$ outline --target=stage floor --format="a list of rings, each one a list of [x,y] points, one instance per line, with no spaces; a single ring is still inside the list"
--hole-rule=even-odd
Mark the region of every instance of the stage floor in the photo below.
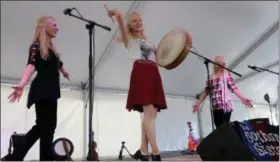
[[[200,155],[182,155],[164,156],[163,154],[162,159],[162,161],[201,161],[200,157],[198,156]],[[105,159],[101,158],[100,161],[137,161],[131,158],[125,157],[121,160],[114,158],[107,159],[107,158]],[[151,162],[151,159],[150,160]]]
[[[182,156],[178,156],[168,157],[162,158],[162,161],[201,161],[200,157],[198,156],[200,155],[180,155]]]
[[[169,151],[167,152],[161,152],[162,161],[202,161],[199,155],[198,154],[190,155],[182,155],[181,151]],[[137,161],[136,160],[131,158],[131,157],[127,155],[126,154],[122,160],[119,160],[118,157],[119,156],[111,157],[100,157],[100,161]],[[150,156],[150,160],[151,162],[151,158]]]

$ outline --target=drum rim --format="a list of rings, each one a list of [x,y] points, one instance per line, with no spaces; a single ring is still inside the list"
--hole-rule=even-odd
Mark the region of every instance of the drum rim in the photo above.
[[[74,146],[72,142],[68,139],[63,137],[62,137],[57,139],[53,142],[52,147],[52,148],[55,158],[59,159],[62,158],[67,158],[67,155],[60,155],[55,151],[55,147],[58,142],[65,140],[67,144],[68,142],[70,145],[69,156],[71,156],[73,154],[74,150]]]
[[[186,42],[187,41],[187,37],[185,37],[186,33],[186,31],[184,29],[180,28],[176,28],[166,33],[165,35],[161,40],[159,44],[157,49],[164,49],[162,50],[157,50],[156,58],[157,62],[158,65],[162,67],[168,66],[169,64],[173,64],[171,63],[175,61],[174,60],[172,61],[166,61],[166,59],[162,59],[161,56],[163,52],[166,47],[163,45],[164,43],[168,38],[169,37],[173,37],[171,36],[175,33],[176,34],[185,35],[179,39],[183,38],[183,42]],[[177,46],[181,48],[177,50],[180,51],[181,51],[180,54],[176,55],[178,56],[180,55],[182,51],[184,51],[185,47],[185,43],[183,43],[181,44],[183,45]]]
[[[187,34],[187,38],[188,38],[184,50],[180,53],[179,57],[172,62],[172,63],[167,66],[164,67],[168,70],[171,70],[175,68],[181,64],[188,55],[191,48],[192,41],[191,37]]]

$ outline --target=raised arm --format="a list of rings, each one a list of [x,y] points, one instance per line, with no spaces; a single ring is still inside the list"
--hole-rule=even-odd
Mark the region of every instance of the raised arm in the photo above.
[[[121,41],[125,44],[126,48],[128,46],[129,38],[129,34],[127,30],[126,26],[124,22],[124,17],[120,11],[116,9],[110,9],[108,14],[112,17],[112,16],[116,16],[115,17],[119,25],[120,29],[121,37]]]

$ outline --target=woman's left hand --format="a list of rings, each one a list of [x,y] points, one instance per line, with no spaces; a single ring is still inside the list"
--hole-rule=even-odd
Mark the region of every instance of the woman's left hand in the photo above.
[[[241,101],[244,103],[242,104],[246,104],[244,105],[248,108],[253,108],[253,103],[252,105],[251,100],[248,99],[244,97],[243,99],[242,97]]]
[[[70,78],[68,72],[63,72],[63,74],[64,78],[68,79],[70,82]]]

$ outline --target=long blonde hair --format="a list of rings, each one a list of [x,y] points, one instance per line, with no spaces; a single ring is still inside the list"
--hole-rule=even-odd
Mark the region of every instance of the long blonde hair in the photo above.
[[[36,22],[36,26],[35,33],[33,38],[32,43],[39,41],[40,45],[40,50],[41,58],[45,60],[48,58],[49,54],[48,50],[49,48],[53,50],[54,54],[59,58],[59,56],[60,56],[55,47],[51,39],[50,42],[47,42],[46,31],[46,24],[48,19],[55,19],[54,17],[50,16],[43,16],[39,18],[38,19]]]
[[[134,35],[133,34],[132,30],[130,26],[130,21],[132,20],[130,20],[132,15],[136,15],[140,17],[142,16],[137,12],[133,12],[128,15],[128,20],[126,24],[126,28],[128,32],[129,37],[134,38],[132,39],[136,39],[138,38]],[[144,28],[142,32],[143,36],[143,39],[147,40],[147,38],[144,33],[145,33],[144,30]],[[122,42],[122,38],[120,35],[117,39],[118,42]]]

